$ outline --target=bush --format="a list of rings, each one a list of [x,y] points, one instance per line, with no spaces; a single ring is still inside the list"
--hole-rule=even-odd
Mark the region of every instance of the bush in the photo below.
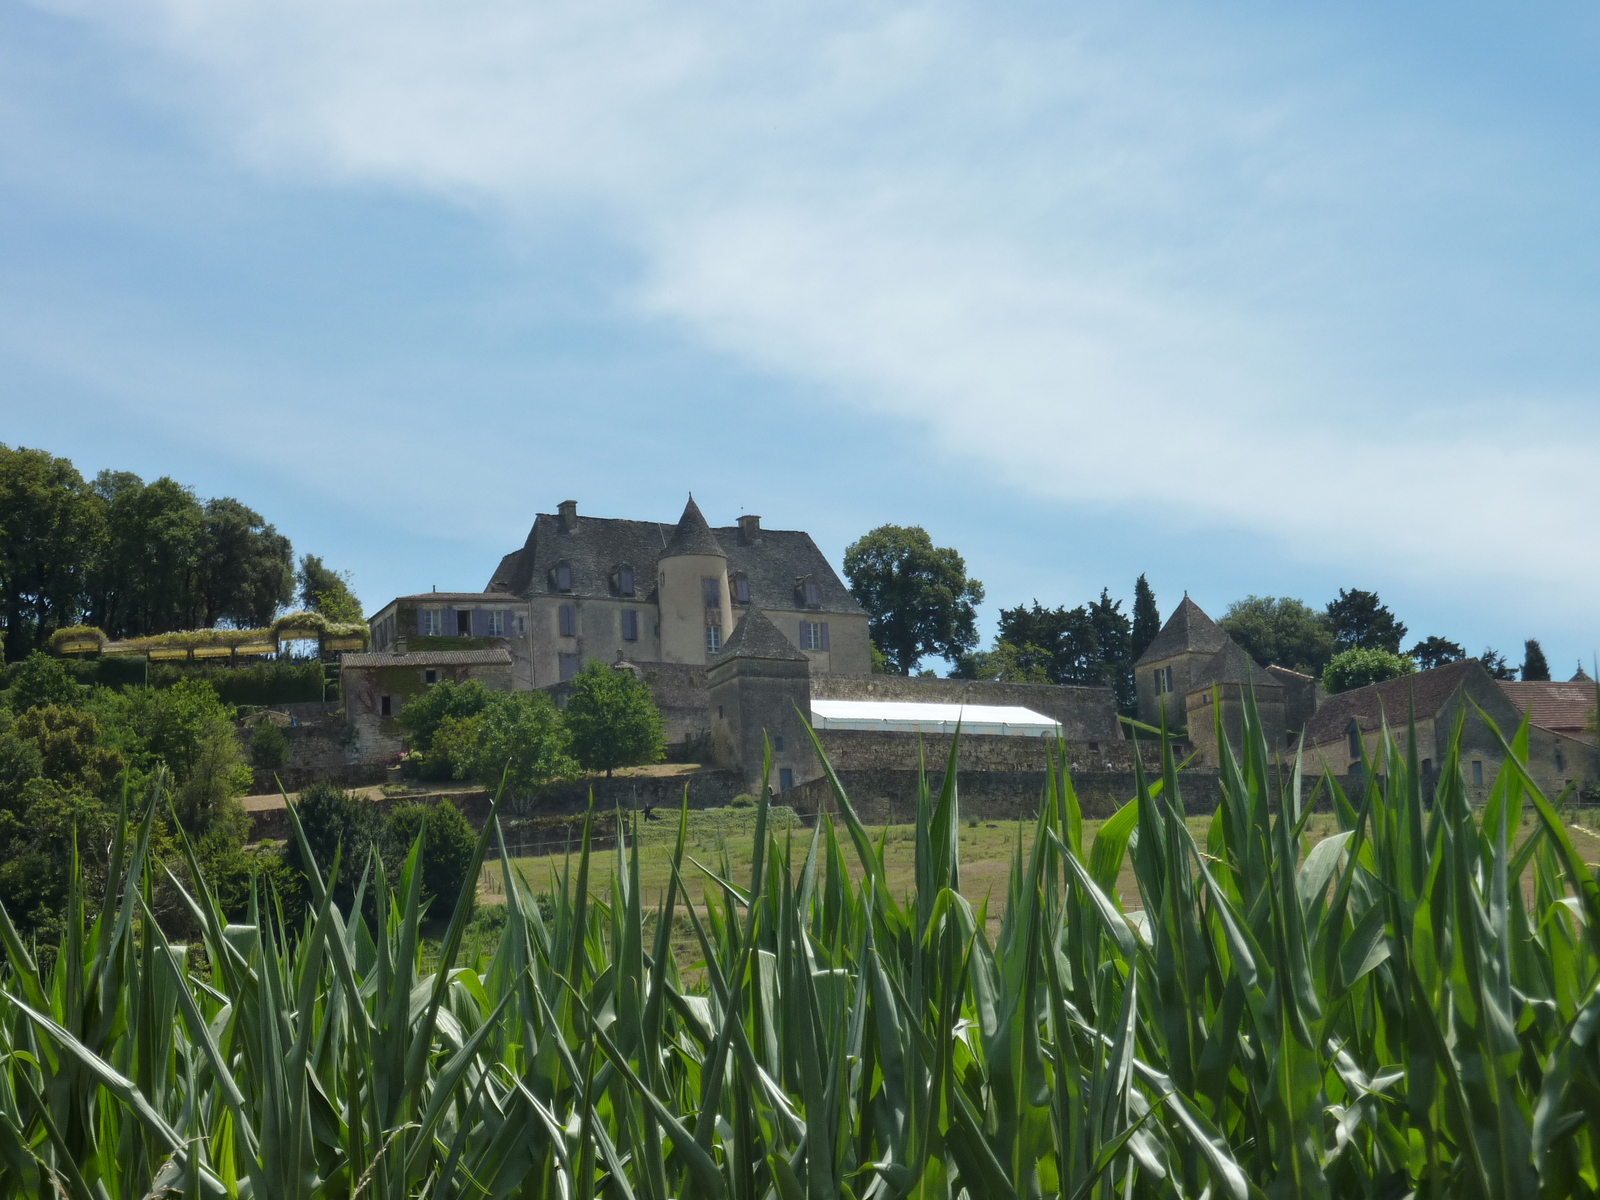
[[[277,705],[295,703],[320,702],[325,698],[324,668],[321,662],[268,661],[237,667],[206,664],[152,663],[149,672],[149,684],[156,687],[171,687],[185,681],[208,683],[224,702],[234,705]]]
[[[1323,672],[1322,686],[1330,695],[1415,673],[1415,664],[1411,658],[1382,650],[1357,648],[1345,651],[1334,657]]]
[[[63,661],[36,650],[25,660],[7,669],[6,703],[12,711],[20,713],[36,707],[51,706],[66,708],[77,707],[84,702],[86,690],[74,680],[73,673]]]
[[[729,802],[729,807],[736,808],[751,808],[755,806],[755,801],[754,797],[748,794],[740,794],[733,797]]]
[[[574,773],[578,766],[568,754],[571,738],[560,712],[543,692],[525,693],[484,693],[489,698],[483,710],[469,717],[446,717],[436,732],[430,754],[448,760],[457,778],[474,780],[490,788],[499,787],[502,777],[511,795],[526,796],[544,784]]]
[[[400,866],[418,837],[422,837],[421,868],[421,887],[424,900],[430,903],[430,918],[447,920],[452,916],[468,875],[478,836],[456,806],[446,799],[433,805],[414,804],[399,806],[389,815],[386,832],[390,851],[396,862],[392,883],[398,887]],[[468,906],[476,903],[474,889],[468,892]]]
[[[300,792],[295,808],[316,864],[325,880],[331,871],[337,853],[340,863],[339,878],[334,889],[335,900],[348,913],[358,883],[372,849],[381,844],[384,831],[380,814],[371,804],[327,782],[318,782]],[[309,875],[297,838],[290,836],[285,849],[284,859],[287,866],[303,879]]]
[[[448,779],[456,776],[456,768],[446,747],[435,752],[434,742],[445,723],[452,720],[460,721],[476,716],[490,704],[492,694],[478,681],[470,680],[461,684],[443,680],[405,704],[396,720],[406,732],[409,749],[421,758],[414,762],[417,773],[423,779]]]
[[[288,746],[288,736],[269,718],[264,717],[254,728],[250,745],[250,756],[253,767],[264,770],[276,770],[282,766],[286,757]]]

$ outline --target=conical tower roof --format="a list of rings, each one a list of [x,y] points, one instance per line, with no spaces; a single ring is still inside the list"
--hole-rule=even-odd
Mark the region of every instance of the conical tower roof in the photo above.
[[[721,663],[739,657],[786,661],[808,661],[807,656],[795,647],[773,624],[759,608],[751,608],[742,619],[732,635],[723,645],[714,662]]]
[[[708,555],[726,558],[726,554],[717,541],[691,494],[673,535],[660,555],[663,559],[678,555]]]
[[[1226,633],[1186,595],[1138,660],[1141,663],[1169,658],[1185,653],[1215,654],[1231,642]]]
[[[1575,674],[1568,682],[1592,682],[1591,678],[1584,669],[1580,661]]]

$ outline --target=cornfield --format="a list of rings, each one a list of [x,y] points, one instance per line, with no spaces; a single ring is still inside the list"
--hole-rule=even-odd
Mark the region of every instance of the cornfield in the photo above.
[[[196,946],[170,944],[151,915],[155,798],[113,847],[114,885],[92,912],[77,903],[47,972],[2,919],[7,963],[0,1000],[0,1193],[82,1199],[182,1196],[770,1200],[1057,1197],[1552,1197],[1596,1194],[1595,1123],[1600,1117],[1600,890],[1558,813],[1526,773],[1527,727],[1513,737],[1487,805],[1470,807],[1453,753],[1426,803],[1412,737],[1385,732],[1381,756],[1352,795],[1276,762],[1250,709],[1239,754],[1221,763],[1223,798],[1201,846],[1185,825],[1173,752],[1087,846],[1069,772],[1053,771],[1029,851],[1016,850],[999,924],[962,896],[955,750],[937,795],[924,784],[916,813],[916,890],[890,895],[879,852],[832,773],[838,814],[802,837],[768,835],[763,798],[749,878],[686,856],[681,828],[669,887],[647,912],[634,849],[593,896],[587,837],[551,888],[551,916],[512,878],[504,930],[491,955],[459,962],[467,905],[458,905],[432,973],[423,974],[418,848],[396,881],[364,862],[355,917],[334,907],[321,874],[304,925],[286,930],[270,895],[258,897],[248,923],[228,924],[202,881],[184,893],[204,936]],[[1312,803],[1331,806],[1339,831],[1306,849]],[[477,849],[507,860],[491,816]],[[675,929],[699,948],[681,968],[671,948]],[[1127,855],[1139,896],[1113,893]]]

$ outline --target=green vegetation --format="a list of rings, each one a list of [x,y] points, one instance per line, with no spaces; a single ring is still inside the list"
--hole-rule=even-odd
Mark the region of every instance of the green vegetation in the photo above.
[[[302,608],[320,614],[335,623],[360,623],[365,619],[362,606],[350,588],[350,572],[338,572],[326,567],[320,557],[308,554],[301,558],[296,580]]]
[[[1351,649],[1376,649],[1398,656],[1407,627],[1396,619],[1375,593],[1356,589],[1341,589],[1338,598],[1328,603],[1325,610],[1325,620],[1333,637],[1335,649],[1340,652]]]
[[[263,717],[254,727],[250,743],[251,765],[260,770],[276,770],[284,764],[288,748],[288,738],[281,729],[263,713]]]
[[[1593,1196],[1600,1069],[1591,1046],[1600,958],[1600,888],[1554,805],[1527,775],[1528,727],[1512,738],[1484,809],[1471,808],[1459,773],[1460,721],[1429,809],[1413,742],[1382,733],[1381,764],[1354,795],[1327,781],[1325,818],[1297,775],[1281,778],[1255,710],[1247,704],[1242,755],[1222,763],[1222,804],[1207,822],[1184,820],[1173,756],[1111,820],[1087,827],[1064,769],[1053,772],[1038,819],[1015,843],[999,918],[967,899],[964,823],[955,786],[918,797],[906,891],[889,880],[887,835],[872,836],[838,790],[839,819],[805,832],[759,801],[743,870],[725,853],[691,851],[686,818],[674,833],[662,895],[647,911],[639,850],[590,853],[588,836],[545,897],[509,877],[503,923],[475,921],[463,902],[436,944],[423,940],[424,836],[393,871],[382,853],[340,858],[339,876],[360,877],[350,910],[335,904],[301,810],[295,837],[306,872],[307,914],[285,929],[264,901],[231,925],[195,860],[182,892],[200,927],[196,944],[173,944],[147,899],[158,882],[155,823],[166,802],[155,788],[142,825],[118,824],[108,852],[104,904],[73,905],[53,964],[43,970],[1,920],[7,968],[0,1023],[19,1050],[0,1059],[0,1187],[15,1195],[483,1196],[794,1197],[1480,1197]],[[462,900],[497,840],[492,816],[468,860]],[[695,962],[686,971],[673,950],[685,938]]]
[[[589,770],[604,770],[609,778],[615,768],[659,762],[664,758],[665,738],[661,717],[648,687],[631,671],[614,669],[597,660],[590,660],[572,680],[572,691],[562,714],[572,739],[571,750],[580,765]]]
[[[1420,641],[1407,652],[1407,656],[1412,658],[1420,669],[1430,669],[1465,659],[1467,655],[1463,647],[1457,643],[1438,636],[1431,636]]]
[[[1415,664],[1407,657],[1375,649],[1349,649],[1335,656],[1324,670],[1321,683],[1325,691],[1334,694],[1408,675],[1415,671]]]
[[[1520,677],[1524,681],[1550,681],[1550,670],[1547,660],[1537,639],[1526,639],[1525,644],[1525,655]]]
[[[1309,675],[1320,675],[1335,654],[1334,634],[1325,615],[1318,613],[1302,601],[1288,597],[1267,597],[1251,595],[1230,604],[1217,624],[1260,665],[1278,665]]]
[[[846,548],[843,566],[852,594],[868,612],[871,642],[883,656],[888,672],[912,675],[925,655],[938,655],[954,661],[977,646],[976,605],[984,600],[983,584],[967,576],[964,559],[955,549],[935,547],[924,528],[883,525],[871,531]]]

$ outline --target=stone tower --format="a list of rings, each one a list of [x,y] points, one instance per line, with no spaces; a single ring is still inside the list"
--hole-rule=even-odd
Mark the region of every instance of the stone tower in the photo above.
[[[661,660],[668,662],[704,665],[733,631],[732,611],[727,574],[727,558],[691,495],[674,533],[658,560],[658,596]]]
[[[772,750],[771,786],[778,791],[818,776],[820,770],[808,731],[810,722],[810,661],[772,623],[760,609],[751,608],[721,652],[715,656],[706,677],[710,686],[713,752],[721,766],[743,769],[751,792],[759,785],[765,744],[770,743]]]

